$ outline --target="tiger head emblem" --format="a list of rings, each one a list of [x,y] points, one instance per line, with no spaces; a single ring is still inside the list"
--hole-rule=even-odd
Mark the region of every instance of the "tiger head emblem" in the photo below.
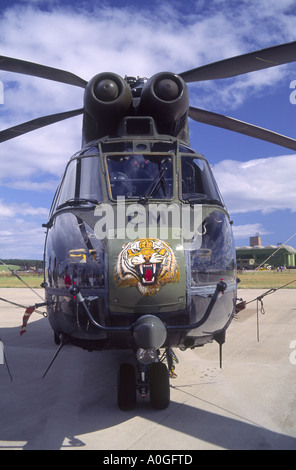
[[[114,276],[117,285],[121,287],[137,287],[140,293],[145,296],[153,295],[157,293],[163,285],[170,283],[174,283],[178,282],[180,277],[179,268],[173,251],[168,243],[158,239],[137,239],[124,245],[118,257],[117,263],[115,267]]]

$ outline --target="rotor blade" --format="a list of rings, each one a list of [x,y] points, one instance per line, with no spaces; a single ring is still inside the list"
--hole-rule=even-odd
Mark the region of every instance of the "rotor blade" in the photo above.
[[[34,76],[55,81],[64,83],[84,88],[88,82],[70,72],[38,64],[4,56],[0,56],[0,70],[17,73]]]
[[[296,140],[263,128],[229,117],[219,114],[193,107],[189,107],[189,117],[196,121],[229,130],[272,143],[289,149],[296,150]]]
[[[183,72],[179,74],[184,80],[186,82],[192,82],[219,79],[228,78],[247,73],[296,61],[296,41],[275,46],[249,53],[216,62]]]
[[[10,128],[0,131],[0,143],[14,138],[32,131],[46,126],[75,116],[83,113],[84,109],[79,109],[55,114],[37,118],[32,120]]]

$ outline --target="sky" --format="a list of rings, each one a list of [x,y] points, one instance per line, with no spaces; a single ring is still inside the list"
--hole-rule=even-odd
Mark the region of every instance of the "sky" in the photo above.
[[[0,0],[0,54],[67,70],[86,80],[101,72],[110,71],[122,76],[129,75],[147,77],[164,70],[178,73],[209,63],[248,52],[296,40],[296,5],[294,0],[203,0],[183,2],[178,0],[162,1],[86,1]],[[263,245],[283,243],[292,237],[288,244],[296,248],[296,166],[296,153],[281,147],[189,120],[191,146],[206,157],[212,168],[232,220],[236,246],[249,245],[249,237],[260,233]],[[51,202],[67,161],[81,146],[82,117],[73,118],[0,144],[0,259],[15,258],[42,259],[45,234],[41,224],[47,222]],[[296,102],[295,98],[296,62],[230,79],[189,84],[190,105],[223,114],[296,138]],[[37,117],[83,107],[83,89],[34,77],[0,71],[0,130]]]

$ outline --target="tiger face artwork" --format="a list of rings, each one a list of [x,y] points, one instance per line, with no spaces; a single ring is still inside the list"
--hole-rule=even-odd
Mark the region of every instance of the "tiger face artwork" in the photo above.
[[[117,286],[122,287],[137,287],[138,291],[144,296],[148,296],[156,294],[164,284],[179,282],[180,276],[179,268],[173,251],[168,243],[158,239],[145,238],[133,241],[123,245],[122,249],[118,257],[114,272],[114,276]]]

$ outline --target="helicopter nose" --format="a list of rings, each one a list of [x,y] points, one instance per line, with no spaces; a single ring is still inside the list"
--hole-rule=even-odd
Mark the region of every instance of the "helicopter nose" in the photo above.
[[[133,330],[133,337],[136,343],[139,348],[148,349],[157,349],[161,347],[164,343],[166,339],[167,335],[167,331],[165,325],[160,319],[153,315],[144,315],[137,320],[134,325]]]

